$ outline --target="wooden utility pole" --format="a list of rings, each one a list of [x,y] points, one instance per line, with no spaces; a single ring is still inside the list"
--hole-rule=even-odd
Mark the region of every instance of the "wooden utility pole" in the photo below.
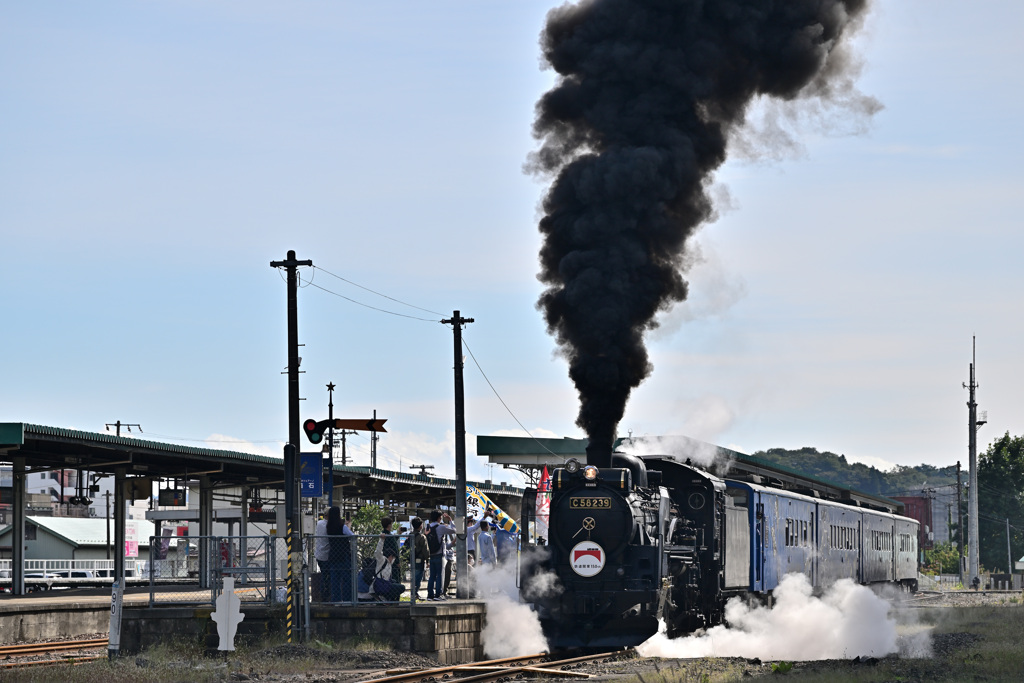
[[[461,599],[469,598],[467,549],[466,536],[466,492],[467,476],[466,469],[463,361],[461,331],[463,325],[474,322],[473,318],[462,318],[459,310],[455,310],[451,319],[441,320],[442,324],[452,325],[454,334],[455,437],[456,501],[456,549],[457,597]]]

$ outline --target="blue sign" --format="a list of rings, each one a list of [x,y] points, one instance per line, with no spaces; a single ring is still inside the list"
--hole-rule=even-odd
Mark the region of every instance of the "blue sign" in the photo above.
[[[301,496],[306,497],[317,498],[323,496],[323,476],[322,455],[319,453],[301,453],[300,458]]]

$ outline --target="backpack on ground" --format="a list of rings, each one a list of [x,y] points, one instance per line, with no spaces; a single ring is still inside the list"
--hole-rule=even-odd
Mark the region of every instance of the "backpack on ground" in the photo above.
[[[441,552],[441,542],[437,532],[437,523],[428,527],[427,541],[429,553],[435,555]]]

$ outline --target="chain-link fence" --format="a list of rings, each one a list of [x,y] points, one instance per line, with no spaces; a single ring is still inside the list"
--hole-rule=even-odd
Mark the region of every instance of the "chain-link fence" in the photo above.
[[[314,548],[315,567],[310,577],[310,598],[312,603],[352,604],[370,602],[396,603],[404,600],[415,600],[415,567],[419,564],[415,555],[415,545],[411,535],[381,535],[307,536],[307,543]]]
[[[229,537],[218,536],[178,538],[175,548],[170,548],[166,538],[152,537],[150,544],[150,559],[147,569],[150,586],[150,605],[212,603],[220,593],[224,577],[229,576],[234,579],[236,593],[243,602],[271,602],[285,599],[280,595],[287,582],[287,552],[285,539],[269,535],[263,536]]]
[[[177,538],[173,548],[166,538],[152,537],[146,570],[150,584],[150,605],[213,604],[222,590],[224,577],[234,578],[234,591],[244,603],[284,603],[287,598],[288,564],[287,539],[269,535],[263,536],[229,537],[218,536]],[[372,602],[393,603],[419,599],[416,593],[426,580],[427,557],[416,558],[413,535],[303,536],[300,565],[292,567],[294,586],[307,586],[309,604],[355,604]]]

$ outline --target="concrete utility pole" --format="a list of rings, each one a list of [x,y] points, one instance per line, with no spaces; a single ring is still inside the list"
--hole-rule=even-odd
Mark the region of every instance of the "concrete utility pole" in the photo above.
[[[371,461],[370,465],[372,469],[377,469],[377,444],[378,438],[376,430],[371,430],[371,435],[370,439],[371,445]],[[373,419],[376,423],[376,409],[373,412]]]
[[[968,580],[972,582],[980,577],[978,512],[977,443],[976,433],[978,428],[986,422],[984,418],[979,421],[975,396],[975,391],[978,387],[975,378],[975,341],[972,336],[972,362],[969,367],[969,384],[963,384],[964,388],[969,388],[969,400],[967,404],[969,411],[969,459],[968,524]]]
[[[1011,548],[1010,539],[1010,525],[1008,517],[1006,520],[1007,548],[1008,558],[1008,568],[1007,573],[1012,575],[1013,571],[1013,565]]]
[[[298,571],[301,567],[301,525],[299,484],[301,480],[298,454],[300,450],[299,369],[300,364],[297,317],[297,291],[298,287],[297,268],[301,266],[312,266],[312,260],[297,260],[294,250],[289,250],[285,261],[271,261],[270,266],[274,268],[285,268],[287,272],[288,394],[289,440],[284,449],[285,510],[289,528],[287,536],[289,548],[288,581],[290,591],[287,616],[289,631],[289,642],[300,633],[299,620],[301,601],[301,591],[291,589],[298,576]]]
[[[964,544],[962,500],[961,463],[957,460],[957,506],[958,514],[957,518],[959,562],[958,567],[958,573],[961,585],[966,586],[965,576],[964,553]]]
[[[466,464],[462,339],[461,335],[462,325],[474,322],[473,318],[462,318],[459,311],[455,310],[451,319],[441,320],[442,324],[452,324],[454,334],[455,422],[456,511],[456,544],[457,598],[464,599],[469,597],[466,531],[466,487],[467,481]]]
[[[330,426],[328,430],[328,446],[329,462],[328,485],[328,507],[333,507],[333,492],[334,436],[333,395],[335,386],[332,382],[326,385],[329,393],[329,416]]]

